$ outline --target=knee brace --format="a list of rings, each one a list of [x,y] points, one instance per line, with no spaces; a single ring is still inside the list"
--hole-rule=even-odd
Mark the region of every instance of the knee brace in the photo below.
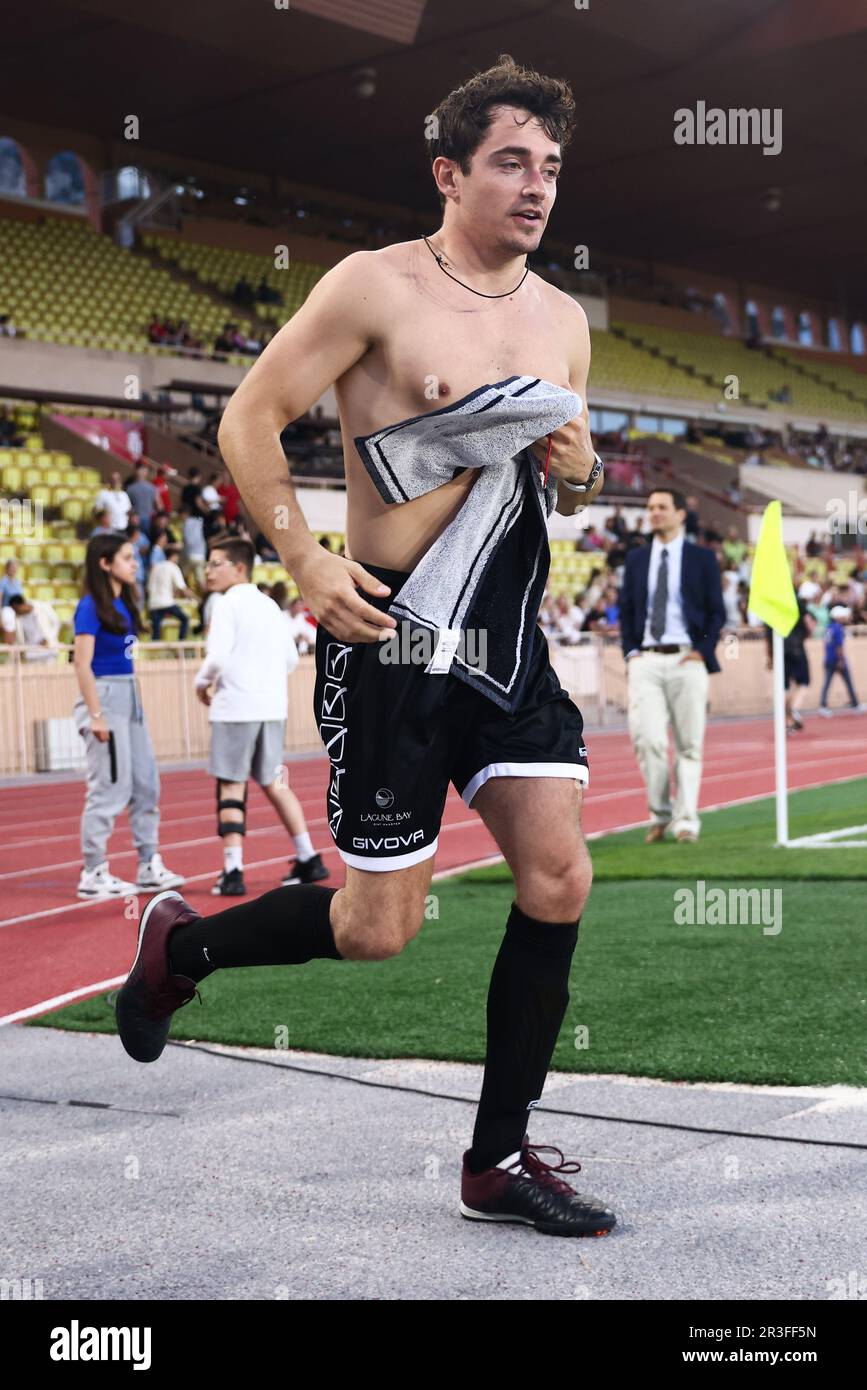
[[[247,784],[245,783],[243,800],[231,799],[223,799],[221,791],[223,783],[218,780],[216,784],[217,828],[217,834],[222,837],[228,834],[235,834],[246,835],[246,816]],[[242,811],[242,817],[240,821],[223,822],[222,812],[228,809],[234,809]]]

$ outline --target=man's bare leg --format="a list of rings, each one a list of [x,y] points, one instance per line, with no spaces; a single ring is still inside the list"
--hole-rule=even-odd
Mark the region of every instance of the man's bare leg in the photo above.
[[[571,778],[497,777],[484,784],[472,803],[495,839],[514,875],[517,894],[492,974],[487,1003],[487,1043],[486,1064],[470,1159],[472,1171],[479,1172],[515,1155],[521,1148],[531,1102],[539,1100],[569,999],[568,978],[580,917],[590,890],[593,873],[581,830],[582,791]]]
[[[340,890],[315,884],[276,888],[254,900],[181,926],[172,933],[170,951],[173,971],[198,982],[216,969],[253,965],[301,964],[312,959],[382,960],[399,953],[421,928],[434,857],[405,869],[383,872],[360,871],[348,865],[346,886]]]

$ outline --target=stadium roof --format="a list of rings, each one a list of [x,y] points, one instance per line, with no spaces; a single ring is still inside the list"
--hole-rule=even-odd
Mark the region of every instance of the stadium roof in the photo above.
[[[321,0],[261,0],[153,0],[132,8],[126,0],[5,0],[1,107],[6,116],[104,137],[117,163],[124,115],[140,115],[142,147],[251,172],[280,174],[301,184],[430,212],[433,229],[439,211],[423,149],[423,119],[449,90],[505,53],[571,81],[579,110],[578,130],[568,153],[551,231],[561,241],[601,251],[677,264],[836,299],[849,313],[867,308],[867,211],[865,85],[867,66],[867,9],[862,0],[594,0],[583,10],[579,0]],[[674,112],[702,101],[709,107],[782,110],[782,150],[766,156],[758,145],[676,145]],[[359,95],[358,69],[372,69],[373,95]]]

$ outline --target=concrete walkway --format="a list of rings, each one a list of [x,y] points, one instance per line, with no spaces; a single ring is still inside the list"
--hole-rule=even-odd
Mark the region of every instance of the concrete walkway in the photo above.
[[[788,1299],[824,1300],[865,1273],[862,1236],[867,1222],[867,1091],[842,1088],[762,1088],[673,1084],[617,1077],[551,1075],[529,1133],[535,1142],[554,1143],[584,1166],[574,1185],[601,1196],[618,1213],[619,1225],[606,1239],[557,1240],[518,1226],[491,1226],[459,1218],[460,1156],[469,1143],[482,1069],[446,1063],[335,1058],[308,1053],[171,1045],[157,1064],[142,1067],[127,1059],[116,1038],[10,1025],[0,1032],[3,1238],[1,1278],[41,1280],[45,1299]],[[710,1129],[737,1131],[762,1138],[698,1132]]]

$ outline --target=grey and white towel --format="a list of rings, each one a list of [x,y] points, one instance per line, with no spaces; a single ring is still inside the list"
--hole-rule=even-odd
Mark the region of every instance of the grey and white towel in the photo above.
[[[485,633],[485,666],[466,661],[473,649],[470,641],[452,657],[451,672],[511,713],[519,702],[529,662],[532,640],[550,563],[546,522],[556,503],[556,481],[543,488],[540,464],[529,445],[581,414],[584,404],[575,392],[525,374],[481,387],[452,404],[354,439],[357,449],[381,496],[389,503],[401,503],[428,493],[468,468],[484,469],[455,518],[431,546],[388,606],[392,616],[434,630]]]

